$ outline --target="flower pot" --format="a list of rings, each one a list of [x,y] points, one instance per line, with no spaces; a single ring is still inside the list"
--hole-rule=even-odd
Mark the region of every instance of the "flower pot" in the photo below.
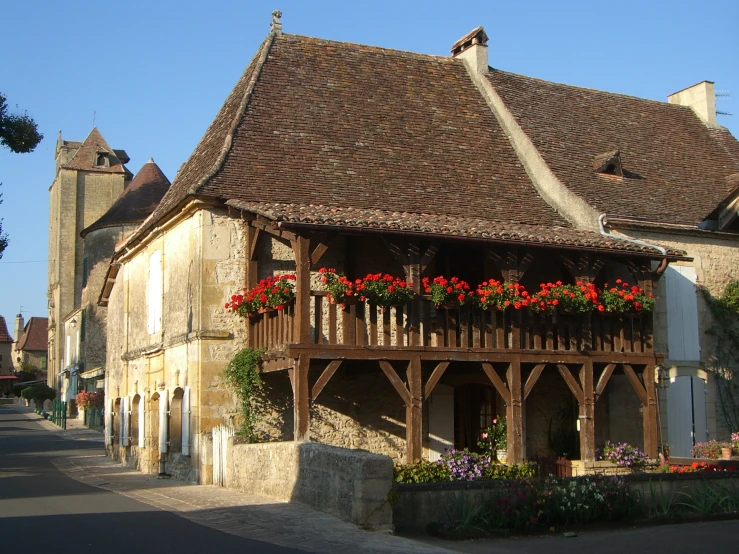
[[[267,313],[271,312],[275,310],[275,308],[268,306],[263,306],[258,309],[258,313],[261,314]]]
[[[727,448],[723,448],[721,449],[722,455],[722,459],[726,459],[727,460],[732,458],[732,448],[728,447]]]
[[[507,459],[507,450],[503,449],[499,449],[501,450],[496,450],[496,456],[499,462],[504,463],[506,463]]]

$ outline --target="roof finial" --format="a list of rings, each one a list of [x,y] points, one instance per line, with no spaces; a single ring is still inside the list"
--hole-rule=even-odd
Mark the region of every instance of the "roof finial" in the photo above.
[[[270,32],[278,35],[282,33],[282,24],[280,20],[282,16],[282,12],[280,10],[276,10],[271,13],[273,19],[270,26]]]

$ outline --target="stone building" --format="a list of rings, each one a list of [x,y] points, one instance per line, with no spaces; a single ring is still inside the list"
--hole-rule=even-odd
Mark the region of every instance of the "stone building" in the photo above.
[[[98,304],[100,293],[104,285],[109,262],[117,244],[125,239],[150,215],[169,187],[170,182],[151,158],[125,187],[119,196],[103,214],[80,232],[82,243],[82,263],[79,277],[80,295],[72,310],[64,316],[58,335],[64,344],[60,385],[60,391],[65,401],[71,401],[79,390],[93,390],[103,388],[107,347],[106,330],[107,324],[105,307]]]
[[[94,223],[107,211],[121,194],[132,176],[125,166],[129,159],[124,150],[112,149],[95,126],[83,142],[63,140],[60,132],[56,147],[56,174],[50,189],[49,245],[48,254],[48,301],[49,307],[48,330],[48,385],[61,392],[64,385],[63,373],[66,367],[65,352],[69,352],[73,338],[63,330],[64,323],[80,306],[82,295],[85,258],[81,231]]]
[[[47,341],[48,319],[44,317],[31,317],[26,324],[21,313],[16,316],[14,337],[13,356],[16,371],[26,368],[37,373],[38,377],[45,376],[48,362]]]
[[[0,393],[9,394],[12,390],[12,383],[17,379],[13,374],[12,352],[13,339],[8,330],[4,317],[0,315]]]
[[[597,442],[630,441],[655,456],[661,441],[657,413],[678,404],[656,386],[661,369],[676,377],[691,370],[690,355],[673,351],[677,333],[701,333],[689,326],[700,312],[674,314],[671,298],[682,308],[698,302],[695,291],[666,271],[691,279],[690,268],[715,291],[737,272],[735,223],[722,210],[735,202],[725,186],[739,170],[736,140],[725,130],[696,116],[691,94],[672,96],[675,105],[540,81],[489,67],[485,31],[479,27],[454,44],[451,57],[430,56],[285,34],[279,19],[153,214],[115,250],[99,300],[109,308],[106,378],[106,443],[111,454],[151,472],[165,459],[169,473],[207,483],[212,459],[208,432],[219,423],[238,419],[236,402],[222,372],[234,353],[245,347],[265,348],[262,369],[265,385],[257,431],[264,440],[310,440],[387,454],[396,461],[438,457],[445,447],[473,447],[479,432],[499,413],[507,418],[509,460],[568,453],[552,437],[553,429],[574,449],[567,454],[591,461]],[[409,304],[384,311],[363,303],[342,308],[328,302],[317,269],[334,266],[351,278],[384,271],[409,279],[418,294],[422,276],[455,275],[474,284],[493,278],[536,288],[543,281],[604,285],[625,279],[659,295],[655,314],[535,315],[527,312],[438,309],[420,293]],[[231,296],[275,274],[296,274],[295,306],[243,320],[223,309]]]

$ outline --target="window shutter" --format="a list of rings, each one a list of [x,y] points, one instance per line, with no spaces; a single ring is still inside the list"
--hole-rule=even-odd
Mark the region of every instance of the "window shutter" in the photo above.
[[[167,415],[168,409],[168,390],[165,390],[161,392],[159,404],[159,453],[167,453],[168,433],[168,419]]]
[[[186,386],[183,393],[182,404],[181,428],[182,436],[181,444],[182,446],[182,456],[190,456],[190,443],[189,439],[190,435],[190,387]]]
[[[139,427],[138,446],[141,448],[145,447],[145,401],[144,397],[141,397],[139,403],[138,410],[139,418]]]
[[[123,446],[129,446],[130,442],[130,422],[131,406],[130,397],[127,396],[122,399],[123,406],[122,419],[123,430],[122,435],[122,442]]]
[[[111,445],[112,443],[112,400],[105,398],[104,419],[104,429],[105,445]]]
[[[696,282],[695,268],[691,266],[677,266],[669,265],[665,273],[667,296],[668,346],[668,356],[669,360],[694,361],[700,360],[700,350],[697,305]]]

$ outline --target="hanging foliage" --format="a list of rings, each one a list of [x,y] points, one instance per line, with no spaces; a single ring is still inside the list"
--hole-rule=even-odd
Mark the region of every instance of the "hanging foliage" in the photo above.
[[[255,350],[247,348],[235,353],[224,372],[228,384],[233,387],[241,406],[242,422],[239,435],[246,437],[249,442],[256,442],[256,413],[255,404],[256,396],[263,386],[259,371],[262,356],[264,349]]]

